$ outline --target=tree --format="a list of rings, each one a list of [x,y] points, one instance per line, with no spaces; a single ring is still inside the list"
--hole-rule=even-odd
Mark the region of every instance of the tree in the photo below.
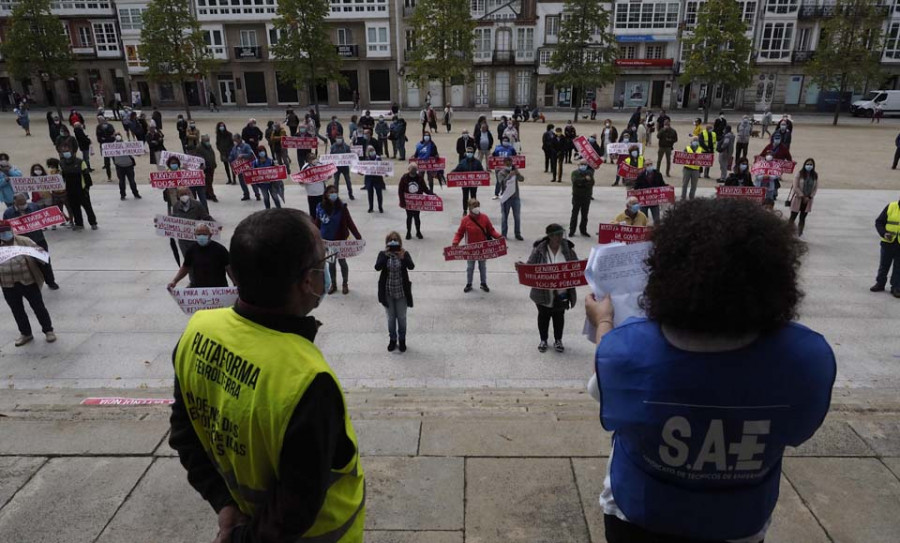
[[[211,54],[207,46],[204,34],[190,9],[189,0],[151,0],[142,16],[143,25],[138,52],[143,62],[147,67],[146,77],[151,81],[168,83],[179,86],[184,92],[184,83],[208,74],[214,65]],[[190,102],[185,98],[185,109],[188,119],[191,119]]]
[[[325,21],[331,8],[327,0],[278,0],[277,16],[272,23],[278,34],[277,43],[270,46],[270,51],[277,61],[276,65],[282,79],[292,82],[297,89],[309,88],[317,117],[319,114],[319,104],[315,85],[335,80],[341,85],[346,85],[346,79],[340,74],[341,58],[329,37],[328,26]]]
[[[833,125],[837,124],[843,95],[848,89],[861,88],[870,80],[880,80],[880,59],[883,49],[883,35],[882,28],[886,14],[885,7],[872,0],[838,0],[835,9],[835,16],[823,23],[820,40],[806,72],[822,91],[838,91],[833,120]]]
[[[23,0],[16,3],[13,9],[9,26],[4,41],[0,46],[0,50],[7,64],[7,68],[12,75],[19,79],[25,79],[33,75],[49,82],[52,101],[56,104],[57,115],[62,119],[62,113],[55,86],[56,81],[73,75],[73,58],[69,42],[60,19],[51,13],[50,0]]]
[[[433,80],[440,80],[444,101],[448,102],[447,85],[452,81],[471,82],[474,52],[474,30],[477,25],[471,16],[469,2],[458,0],[420,0],[417,4],[410,22],[416,41],[416,48],[406,51],[410,56],[406,62],[408,80],[416,84]]]
[[[698,9],[697,22],[692,34],[683,39],[684,51],[689,51],[680,80],[684,84],[702,80],[707,83],[709,91],[704,106],[704,124],[708,119],[710,101],[708,97],[717,85],[727,86],[734,89],[747,87],[752,81],[753,71],[749,62],[751,51],[751,39],[746,36],[747,24],[743,21],[740,4],[732,0],[709,0]]]
[[[563,18],[558,38],[558,44],[551,56],[548,66],[557,72],[548,78],[555,86],[572,87],[572,99],[575,105],[574,122],[578,122],[578,114],[582,99],[582,93],[588,89],[597,88],[614,81],[617,73],[615,62],[618,52],[614,35],[609,31],[610,23],[609,12],[604,8],[602,0],[566,0],[563,10]]]

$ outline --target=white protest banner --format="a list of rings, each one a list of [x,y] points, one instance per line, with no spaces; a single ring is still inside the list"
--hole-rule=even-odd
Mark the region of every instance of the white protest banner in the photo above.
[[[18,256],[30,256],[44,262],[49,262],[49,253],[40,248],[15,245],[8,246],[0,246],[0,264]]]
[[[587,260],[581,260],[550,264],[532,264],[516,263],[516,269],[520,284],[538,289],[561,290],[587,285],[584,271],[587,265]]]
[[[139,156],[145,154],[145,149],[144,142],[140,141],[123,141],[121,142],[110,142],[101,144],[101,156],[104,157],[129,156]]]
[[[141,406],[164,405],[171,405],[176,401],[172,398],[136,398],[114,397],[90,397],[81,401],[79,405],[96,406],[114,406],[118,407],[125,406]]]
[[[483,171],[474,171],[472,172],[450,172],[446,174],[447,188],[460,187],[470,187],[491,186],[491,172]]]
[[[333,164],[323,164],[319,165],[313,166],[290,175],[291,179],[296,182],[302,184],[309,184],[326,181],[332,178],[337,171],[337,167]]]
[[[609,224],[601,223],[599,231],[598,244],[620,243],[618,242],[631,243],[636,243],[648,241],[652,231],[651,227],[634,226],[618,224]]]
[[[198,225],[203,224],[207,225],[211,229],[213,239],[219,239],[222,228],[222,225],[214,221],[199,221],[159,214],[154,217],[153,222],[157,235],[185,240],[195,241],[196,237],[195,230]]]
[[[419,159],[410,159],[409,163],[416,163],[419,171],[424,172],[441,171],[445,169],[446,165],[446,159],[442,157],[437,158]]]
[[[293,148],[296,149],[309,149],[307,150],[317,149],[318,143],[316,136],[284,136],[282,139],[282,147],[289,149]]]
[[[175,171],[159,171],[150,173],[150,185],[154,188],[163,189],[167,189],[180,187],[205,186],[205,175],[203,171],[197,170],[179,170]]]
[[[593,147],[586,137],[582,135],[577,137],[573,140],[573,145],[580,155],[588,164],[593,169],[597,169],[603,162],[603,161],[600,155]]]
[[[796,165],[796,161],[789,160],[783,159],[774,159],[770,162],[776,164],[779,169],[784,173],[792,174]],[[761,155],[756,155],[754,158],[754,164],[758,162],[764,161],[765,157]]]
[[[666,186],[662,187],[654,187],[645,189],[633,190],[627,191],[627,197],[636,197],[642,207],[646,207],[657,206],[661,204],[671,203],[674,204],[675,200],[675,190],[673,186]]]
[[[274,166],[258,168],[254,168],[244,172],[244,180],[246,184],[267,183],[283,180],[287,178],[287,171],[286,166]]]
[[[722,185],[716,187],[716,195],[717,199],[727,198],[736,199],[746,199],[755,200],[761,203],[765,200],[766,188],[764,187],[728,186],[720,186]]]
[[[342,167],[354,166],[358,162],[359,156],[352,152],[349,153],[323,154],[319,156],[319,164],[334,164],[335,166]]]
[[[22,234],[65,223],[66,219],[58,207],[54,205],[32,213],[9,219],[8,220],[15,234]]]
[[[357,155],[358,157],[362,157],[363,156],[365,151],[363,146],[359,145],[353,145],[349,147],[351,147],[351,151]]]
[[[487,170],[499,170],[505,168],[505,159],[508,157],[494,156],[489,156],[487,159]],[[510,157],[513,166],[517,169],[524,169],[526,166],[526,157],[523,155],[515,155]]]
[[[751,169],[751,174],[754,176],[781,177],[782,173],[781,165],[774,161],[767,161],[763,159],[754,163]]]
[[[404,196],[405,204],[405,209],[411,211],[420,211],[439,212],[443,211],[443,204],[442,200],[439,196],[430,194],[407,194]]]
[[[48,191],[65,190],[65,185],[61,175],[57,174],[53,175],[26,177],[7,177],[11,185],[14,192],[19,192]]]
[[[505,238],[498,238],[496,239],[462,245],[446,247],[443,250],[445,261],[460,260],[484,260],[497,258],[507,254],[507,247]]]
[[[351,172],[363,175],[382,176],[392,177],[394,174],[394,161],[360,161],[351,166]]]
[[[190,315],[200,310],[209,309],[217,309],[234,305],[238,297],[238,287],[210,287],[208,288],[175,288],[168,291],[184,313]]]
[[[181,165],[181,169],[188,170],[203,170],[205,162],[202,157],[169,151],[162,151],[158,163],[159,167],[165,168],[168,160],[171,157],[175,157],[179,159]]]
[[[614,308],[614,326],[618,326],[628,318],[634,316],[639,317],[645,315],[637,303],[647,283],[648,273],[645,265],[652,243],[642,243],[626,244],[616,243],[594,246],[591,251],[585,273],[587,281],[598,300],[609,294]],[[595,331],[587,320],[583,332],[593,342],[595,337]]]
[[[640,154],[643,154],[643,145],[640,143],[627,143],[621,142],[619,143],[613,143],[607,144],[607,154],[612,155],[628,155],[630,147],[637,146]]]
[[[239,175],[251,169],[254,161],[253,159],[237,159],[229,163],[234,175]]]
[[[357,256],[363,252],[366,244],[365,240],[360,239],[360,240],[353,239],[351,240],[338,240],[334,241],[324,240],[326,250],[330,252],[334,251],[338,251],[338,258],[349,258]]]
[[[706,167],[712,167],[714,164],[714,153],[691,153],[684,151],[674,151],[673,163],[677,165],[697,166]]]

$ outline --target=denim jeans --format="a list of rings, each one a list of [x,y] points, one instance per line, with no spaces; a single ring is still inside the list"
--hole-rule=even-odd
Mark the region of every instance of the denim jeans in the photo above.
[[[388,324],[389,337],[391,341],[405,341],[406,337],[407,321],[407,300],[403,297],[396,299],[387,297],[386,313]]]
[[[331,276],[332,281],[332,285],[337,285],[337,267],[339,264],[342,278],[342,285],[348,285],[349,271],[346,259],[341,258],[337,260],[337,264],[329,263],[329,272]]]
[[[515,236],[521,237],[521,233],[520,210],[521,206],[520,197],[514,196],[509,198],[506,202],[502,203],[502,210],[501,233],[504,238],[507,237],[508,227],[508,218],[510,211],[512,211],[514,222],[514,228]]]
[[[683,182],[681,200],[684,200],[688,198],[688,189],[690,186],[689,198],[694,199],[700,175],[700,170],[685,167],[683,170]]]
[[[350,168],[347,166],[339,166],[336,173],[334,175],[334,184],[339,194],[340,188],[340,177],[343,175],[347,186],[348,194],[352,196],[353,192],[350,176]]]
[[[880,262],[876,280],[876,284],[883,285],[887,284],[888,274],[893,264],[893,270],[891,274],[890,286],[892,290],[900,290],[900,270],[897,269],[900,264],[900,245],[896,242],[889,244],[882,242],[880,248]]]
[[[200,187],[189,187],[191,192],[200,202],[203,207],[208,211],[208,206],[205,186]]]
[[[241,188],[243,193],[243,197],[249,198],[248,184],[245,183],[243,174],[239,174],[238,177],[239,184]],[[259,188],[253,183],[252,188],[255,196],[259,197]]]
[[[279,201],[278,191],[273,185],[273,183],[260,183],[259,186],[260,191],[263,197],[264,205],[266,209],[270,209],[270,196],[274,201],[275,208],[281,208],[281,204]]]
[[[470,259],[467,263],[467,284],[471,285],[473,280],[474,270],[476,262],[477,262],[479,270],[480,280],[481,284],[487,284],[486,277],[486,260],[481,260],[475,261]]]

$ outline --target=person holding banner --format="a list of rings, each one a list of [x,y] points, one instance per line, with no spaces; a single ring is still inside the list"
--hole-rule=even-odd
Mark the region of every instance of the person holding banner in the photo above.
[[[5,210],[3,214],[3,220],[5,221],[40,211],[41,208],[35,204],[27,201],[28,195],[25,193],[19,193],[15,195],[13,206]],[[52,290],[58,290],[59,287],[55,280],[52,266],[48,255],[48,259],[46,263],[38,261],[37,263],[46,281],[48,287]],[[47,251],[49,251],[48,243],[43,233],[43,229],[39,228],[23,234],[37,245]]]
[[[275,208],[281,208],[278,191],[274,188],[272,182],[262,182],[253,184],[254,187],[259,187],[259,191],[262,193],[265,209],[271,209],[270,198],[274,201]],[[253,169],[273,167],[274,163],[264,146],[260,145],[257,149],[257,158],[252,165]]]
[[[515,156],[518,154],[515,148],[510,144],[510,140],[505,134],[501,140],[501,144],[494,149],[492,156],[497,157],[508,157]],[[498,199],[501,191],[500,186],[499,175],[497,172],[493,199]],[[465,212],[465,203],[464,205],[464,214]],[[466,203],[469,200],[465,200]]]
[[[189,282],[188,288],[204,288],[227,287],[228,283],[226,276],[231,279],[233,285],[237,284],[232,272],[230,264],[229,252],[224,246],[211,239],[212,232],[208,225],[200,223],[195,229],[196,243],[190,246],[185,254],[183,263],[172,280],[167,286],[169,290],[174,289],[183,278],[189,276]]]
[[[613,220],[613,224],[616,224],[628,226],[635,226],[646,227],[648,224],[648,217],[641,211],[641,207],[638,198],[634,197],[629,197],[626,201],[625,210],[616,216]]]
[[[520,215],[521,203],[519,195],[519,183],[525,179],[514,166],[510,157],[506,157],[504,160],[505,167],[497,172],[499,183],[500,181],[501,193],[500,199],[501,205],[501,235],[506,239],[508,230],[508,217],[511,210],[513,214],[515,238],[520,241],[524,240],[521,234],[521,226]]]
[[[469,213],[463,217],[451,245],[457,247],[465,236],[466,244],[471,244],[496,239],[503,237],[494,227],[487,215],[481,213],[479,200],[473,198],[469,202]],[[487,282],[486,260],[467,260],[467,282],[463,293],[471,292],[475,264],[478,264],[480,280],[480,287],[485,293],[490,292]]]
[[[754,186],[747,157],[745,156],[739,159],[732,172],[726,179],[724,185],[727,186],[733,186],[752,187]]]
[[[84,229],[84,219],[82,213],[83,207],[92,230],[98,230],[97,220],[92,207],[89,190],[93,184],[91,176],[85,163],[76,157],[70,148],[65,146],[60,148],[60,172],[66,184],[66,196],[74,222],[73,231],[79,231]]]
[[[701,167],[686,164],[683,168],[683,181],[681,199],[682,201],[688,198],[688,186],[690,185],[689,199],[694,199],[699,179]],[[699,138],[694,136],[685,148],[685,152],[691,154],[701,153]]]
[[[326,187],[324,197],[317,207],[314,222],[318,228],[322,239],[326,241],[339,241],[348,239],[351,232],[357,240],[363,239],[352,218],[347,204],[340,200],[336,186],[333,185]],[[337,265],[333,262],[329,264],[329,271],[331,278],[331,287],[328,291],[329,296],[337,290],[337,275],[336,266],[340,265],[342,280],[342,294],[347,295],[349,291],[348,283],[349,271],[346,258],[337,258]]]
[[[170,209],[168,214],[171,216],[196,221],[213,221],[206,207],[193,198],[189,187],[182,186],[177,188],[175,192],[175,198],[171,203]],[[196,243],[190,240],[178,239],[177,244],[183,256]],[[176,262],[180,261],[175,250]]]
[[[468,147],[463,158],[454,169],[453,172],[476,172],[485,171],[481,162],[475,157],[474,148]],[[477,198],[477,191],[478,187],[462,187],[463,209],[463,215],[467,214],[468,202],[472,199]],[[495,195],[494,199],[499,198]]]
[[[641,190],[651,188],[663,187],[667,186],[662,175],[653,163],[647,161],[644,171],[639,175],[634,184],[633,190]],[[652,205],[654,206],[642,207],[639,210],[645,215],[652,214],[654,226],[660,222],[660,214],[659,205]]]
[[[302,185],[306,191],[307,195],[309,213],[310,217],[315,217],[317,208],[323,197],[326,186],[324,181],[310,183],[305,183]],[[306,161],[300,171],[303,171],[319,165],[317,154],[309,153],[306,157]]]
[[[754,186],[759,187],[764,187],[766,190],[764,202],[764,206],[770,209],[774,208],[774,203],[777,198],[777,191],[781,184],[781,176],[776,173],[780,170],[776,166],[774,169],[770,169],[762,173],[755,175],[754,180]],[[773,156],[771,153],[764,156],[764,163],[771,163],[773,160]]]
[[[780,132],[776,131],[772,136],[770,143],[766,145],[760,153],[761,156],[771,155],[774,159],[792,161],[792,156],[788,146],[784,144]]]
[[[113,157],[113,162],[115,166],[119,186],[120,200],[126,200],[126,178],[134,198],[141,199],[135,180],[135,170],[136,162],[133,156],[129,155],[118,155]],[[122,142],[122,135],[117,133],[115,137],[115,142]]]
[[[216,126],[216,148],[219,154],[220,161],[222,162],[226,175],[228,185],[237,184],[237,181],[232,178],[232,173],[229,161],[229,155],[234,145],[232,133],[228,131],[225,122],[219,122]]]
[[[401,353],[406,351],[407,309],[413,307],[413,300],[408,272],[416,267],[409,253],[403,249],[401,237],[398,232],[392,232],[387,235],[385,249],[379,252],[375,265],[375,270],[380,272],[378,283],[378,301],[385,307],[387,316],[389,337],[388,351],[393,352],[398,345]]]
[[[621,179],[621,177],[618,173],[618,165],[627,158],[627,156],[623,158],[623,155],[617,154],[613,154],[609,157],[611,161],[615,161],[617,170],[616,171],[616,176],[614,182],[612,186],[618,186]],[[627,129],[622,132],[620,140],[618,143],[628,144],[635,141],[630,131]]]
[[[413,221],[415,222],[416,232],[417,239],[424,239],[421,231],[420,214],[420,210],[412,210],[406,209],[406,203],[405,196],[408,194],[433,194],[433,192],[419,173],[416,163],[410,163],[408,169],[408,173],[401,177],[398,187],[399,206],[406,210],[406,225],[407,229],[406,236],[407,240],[411,239],[411,229]]]
[[[228,156],[228,162],[232,163],[238,160],[243,161],[256,159],[254,152],[250,145],[244,142],[240,134],[235,133],[232,137],[233,145]],[[242,174],[238,174],[237,176],[243,195],[240,201],[246,201],[250,200],[249,191]],[[253,191],[257,201],[260,200],[259,188],[253,185]]]
[[[21,336],[15,340],[15,346],[19,347],[33,341],[31,324],[24,307],[23,299],[27,300],[39,322],[48,344],[57,340],[54,332],[50,315],[44,303],[41,293],[44,278],[37,258],[24,253],[0,262],[0,285],[5,299],[12,312]],[[0,248],[11,247],[20,247],[38,250],[37,244],[27,237],[14,235],[11,225],[3,219],[0,223]]]
[[[548,350],[549,327],[552,319],[554,338],[554,349],[561,354],[565,350],[562,341],[565,323],[565,312],[576,305],[577,294],[575,287],[564,290],[555,290],[532,288],[530,294],[530,298],[536,305],[538,313],[538,328],[540,339],[538,347],[539,352],[543,353]],[[532,251],[526,264],[554,264],[579,260],[574,250],[574,243],[564,238],[565,230],[563,226],[555,223],[547,226],[545,230],[546,236],[534,243]]]
[[[804,163],[803,168],[795,178],[793,182],[792,191],[792,197],[790,201],[790,206],[791,210],[789,222],[793,225],[799,213],[798,235],[802,237],[805,226],[806,217],[811,211],[813,200],[818,189],[818,175],[815,169],[815,160],[809,157]]]
[[[70,228],[74,226],[74,222],[73,215],[69,206],[67,192],[64,188],[63,190],[55,190],[51,192],[51,198],[52,204],[58,207],[60,211],[66,219],[66,223],[62,225]],[[47,171],[33,169],[33,176],[35,171],[42,171],[41,175],[53,175],[60,174],[60,162],[58,158],[48,158],[46,161]],[[56,230],[57,226],[52,226],[50,230]]]
[[[432,141],[431,132],[425,131],[423,135],[423,139],[417,144],[414,155],[416,159],[440,158],[436,144]],[[438,178],[441,187],[443,187],[445,179],[443,169],[436,171],[430,171],[426,172],[429,186],[429,190],[433,193],[433,184],[435,177]]]
[[[702,130],[698,136],[700,147],[702,153],[714,153],[717,151],[718,143],[718,137],[712,125],[706,125],[706,127]],[[709,178],[709,167],[705,167],[703,170],[703,174],[705,178]]]
[[[334,184],[339,193],[340,181],[340,177],[343,176],[345,180],[350,200],[355,200],[353,193],[350,175],[350,166],[337,166],[337,171],[334,175]],[[332,154],[349,154],[353,152],[350,146],[345,143],[342,135],[338,135],[335,139],[335,143],[331,145],[330,152]]]
[[[383,192],[386,188],[383,176],[366,174],[364,177],[364,187],[367,192],[369,205],[368,209],[368,213],[373,213],[374,197],[377,195],[379,213],[384,213],[383,206]],[[378,156],[374,146],[369,146],[366,151],[366,155],[359,160],[379,161],[383,158]]]
[[[578,168],[572,172],[571,176],[572,186],[572,211],[570,221],[569,236],[571,237],[575,235],[576,226],[580,226],[580,233],[584,236],[590,236],[587,230],[588,217],[594,184],[594,170],[590,168],[586,161],[582,159],[579,163]],[[581,220],[579,225],[578,219],[580,213]]]
[[[635,173],[630,173],[624,176],[621,176],[622,181],[625,186],[629,186],[633,184],[644,167],[644,156],[640,154],[642,148],[638,145],[630,145],[628,151],[628,156],[622,161],[619,163],[625,165],[629,172],[638,171]],[[620,176],[617,174],[616,183],[617,183]]]
[[[607,118],[604,122],[604,127],[601,136],[601,141],[600,145],[602,150],[601,157],[608,162],[610,158],[607,152],[607,147],[609,144],[618,142],[619,135],[617,130],[613,125],[611,119]]]

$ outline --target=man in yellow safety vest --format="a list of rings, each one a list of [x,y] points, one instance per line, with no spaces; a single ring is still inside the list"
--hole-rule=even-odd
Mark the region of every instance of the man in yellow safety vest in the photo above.
[[[891,292],[894,297],[900,298],[900,256],[900,202],[894,201],[887,205],[875,221],[876,230],[881,238],[881,251],[880,262],[875,285],[869,289],[873,292],[884,291],[888,274],[893,264],[893,269],[890,280]]]

